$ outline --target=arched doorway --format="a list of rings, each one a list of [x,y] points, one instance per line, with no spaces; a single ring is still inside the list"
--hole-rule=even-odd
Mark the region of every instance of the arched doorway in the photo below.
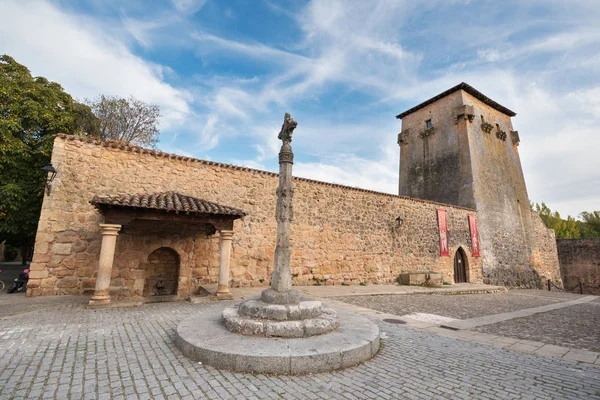
[[[461,246],[455,253],[454,264],[454,279],[455,283],[463,283],[468,282],[467,269],[467,258],[464,251]]]
[[[179,256],[173,249],[166,247],[162,247],[152,252],[148,257],[148,261],[145,266],[145,279],[144,283],[143,296],[156,296],[177,295],[179,272]]]

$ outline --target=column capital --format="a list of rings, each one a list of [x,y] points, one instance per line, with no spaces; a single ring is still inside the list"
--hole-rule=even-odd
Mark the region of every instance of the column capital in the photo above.
[[[219,231],[220,235],[220,238],[223,239],[227,240],[228,239],[232,239],[234,232],[233,230],[221,230]]]
[[[100,226],[102,230],[102,235],[111,235],[118,236],[120,229],[121,231],[122,225],[116,224],[100,224]]]

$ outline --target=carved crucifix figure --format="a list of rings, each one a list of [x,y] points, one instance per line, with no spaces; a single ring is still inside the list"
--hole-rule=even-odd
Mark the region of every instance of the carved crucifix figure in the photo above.
[[[284,145],[287,143],[288,145],[292,140],[293,130],[297,127],[297,122],[290,117],[292,116],[288,113],[286,113],[284,119],[281,130],[278,136],[278,139],[282,140]]]

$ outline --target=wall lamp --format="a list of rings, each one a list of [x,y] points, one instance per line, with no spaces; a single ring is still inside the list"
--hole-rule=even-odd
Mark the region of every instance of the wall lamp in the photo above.
[[[51,189],[51,183],[54,179],[57,173],[57,172],[54,167],[50,164],[42,168],[42,170],[50,174],[47,177],[45,186],[47,191],[47,195],[50,195]]]
[[[399,217],[398,216],[395,220],[394,226],[393,227],[393,231],[397,234],[404,221],[403,218]]]

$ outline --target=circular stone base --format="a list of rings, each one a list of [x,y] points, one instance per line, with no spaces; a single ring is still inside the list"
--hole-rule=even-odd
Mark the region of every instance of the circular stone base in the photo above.
[[[178,325],[176,334],[175,343],[178,348],[186,357],[217,368],[236,371],[283,374],[302,374],[324,372],[353,366],[370,359],[378,352],[380,344],[380,334],[378,326],[367,318],[345,312],[339,312],[339,328],[331,333],[305,338],[271,338],[242,335],[230,332],[221,322],[222,307],[199,312],[186,319]]]
[[[284,306],[279,306],[257,301],[254,305],[244,309],[244,307],[248,302],[244,302],[241,306],[228,307],[223,310],[222,317],[223,324],[229,331],[246,335],[273,337],[300,338],[324,334],[332,331],[338,328],[339,324],[337,312],[330,308],[322,307],[320,302],[308,301],[299,303],[301,306],[306,303],[305,309],[315,314],[316,316],[303,319],[287,320],[256,316],[242,315],[242,312],[263,313],[273,313],[280,311],[283,318],[290,311]],[[272,306],[283,307],[283,310],[272,310]],[[301,312],[299,306],[291,306],[298,308],[297,313]],[[312,303],[318,303],[316,309]],[[291,313],[295,316],[296,312]]]
[[[250,298],[239,305],[239,315],[254,318],[259,318],[283,321],[288,320],[300,320],[319,317],[322,313],[321,302],[312,300],[302,300],[293,305],[283,305],[266,303],[259,298]]]

